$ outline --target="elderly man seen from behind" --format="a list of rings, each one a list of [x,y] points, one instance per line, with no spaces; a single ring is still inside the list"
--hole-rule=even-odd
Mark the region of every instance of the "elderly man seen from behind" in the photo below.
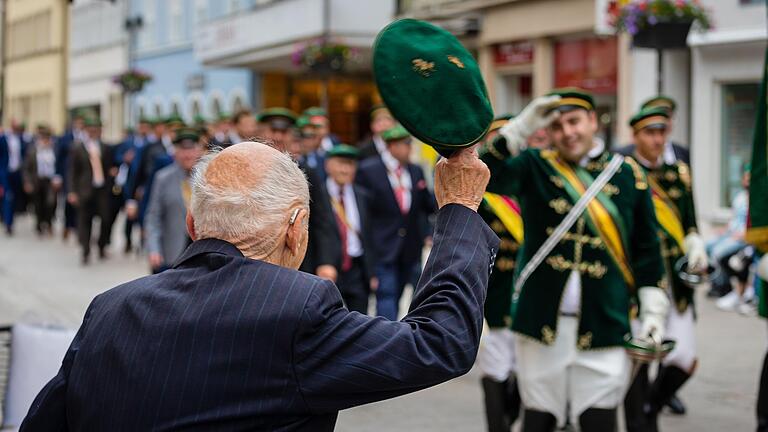
[[[20,431],[75,430],[204,430],[333,431],[339,410],[420,390],[466,373],[472,366],[478,349],[488,277],[499,241],[476,212],[490,173],[471,148],[437,164],[434,188],[440,208],[437,216],[433,249],[413,298],[409,313],[400,322],[371,317],[344,309],[338,289],[330,281],[297,271],[307,246],[308,186],[303,174],[291,157],[261,143],[241,143],[204,158],[193,172],[193,194],[187,224],[193,242],[170,270],[123,284],[96,297],[87,310],[82,326],[65,356],[60,372],[45,386],[32,405]]]

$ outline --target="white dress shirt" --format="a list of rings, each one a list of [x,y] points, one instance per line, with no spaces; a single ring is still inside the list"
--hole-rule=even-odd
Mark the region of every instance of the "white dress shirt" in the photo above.
[[[387,174],[393,191],[393,193],[402,185],[404,192],[403,194],[404,204],[406,211],[410,210],[411,202],[412,198],[411,194],[412,184],[412,180],[407,166],[402,166],[401,174],[398,179],[396,172],[397,168],[401,166],[400,162],[391,155],[388,151],[384,151],[381,155],[382,160],[387,170]]]
[[[18,135],[12,133],[7,135],[7,142],[9,154],[8,167],[9,172],[14,172],[19,170],[21,166],[21,141]]]
[[[361,230],[361,222],[356,200],[353,189],[353,185],[345,185],[343,198],[347,227],[347,254],[353,258],[359,257],[363,255],[363,249],[361,240],[359,234]],[[340,186],[329,177],[326,180],[327,190],[332,199],[337,202],[339,201]]]
[[[37,171],[37,176],[40,178],[45,178],[52,179],[56,175],[55,170],[55,154],[52,147],[39,147],[36,153]]]
[[[380,135],[374,135],[372,139],[377,152],[381,155],[387,151],[386,148],[386,143],[382,138]]]

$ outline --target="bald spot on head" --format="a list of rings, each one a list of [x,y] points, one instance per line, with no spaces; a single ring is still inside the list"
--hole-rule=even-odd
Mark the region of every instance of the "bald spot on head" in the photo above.
[[[205,178],[209,185],[220,189],[247,193],[258,187],[273,161],[281,153],[267,145],[255,142],[243,142],[224,149],[211,161],[205,174]]]

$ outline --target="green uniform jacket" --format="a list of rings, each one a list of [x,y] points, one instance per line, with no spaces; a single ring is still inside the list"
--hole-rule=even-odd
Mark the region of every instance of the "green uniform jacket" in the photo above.
[[[601,238],[591,231],[582,216],[522,287],[517,303],[513,305],[513,331],[547,344],[552,344],[556,338],[560,306],[567,278],[575,267],[581,272],[581,308],[578,331],[578,348],[583,350],[622,346],[630,331],[629,323],[630,303],[637,287],[662,285],[663,267],[657,234],[658,228],[646,180],[641,167],[629,158],[630,164],[625,162],[603,190],[619,210],[626,232],[628,258],[635,281],[635,287],[628,286],[619,269],[607,251]],[[493,149],[480,157],[490,167],[491,175],[488,192],[516,196],[521,207],[525,242],[518,257],[517,273],[523,268],[569,211],[574,203],[564,188],[561,178],[544,158],[539,150],[525,150],[518,157],[510,158],[503,138],[493,143]],[[587,170],[595,179],[610,161],[610,153],[604,152],[587,164]]]
[[[682,225],[685,234],[697,232],[696,216],[692,191],[689,165],[679,160],[674,165],[664,164],[657,168],[650,169],[641,164],[650,180],[653,179],[667,195]],[[694,298],[694,289],[686,285],[678,278],[674,268],[675,262],[685,254],[675,240],[661,228],[659,234],[667,279],[671,283],[673,299],[676,307],[680,313],[684,312],[689,305],[693,306]]]
[[[489,279],[487,294],[484,311],[489,327],[493,328],[510,327],[511,323],[511,303],[516,258],[520,245],[510,233],[485,200],[484,199],[477,211],[480,215],[500,239],[500,245],[492,272]]]

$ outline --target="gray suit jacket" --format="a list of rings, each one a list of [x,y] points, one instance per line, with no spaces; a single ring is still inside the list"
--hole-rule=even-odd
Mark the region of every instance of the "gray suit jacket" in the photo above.
[[[181,190],[181,184],[186,178],[186,173],[175,163],[158,171],[153,182],[149,203],[145,220],[148,249],[150,253],[160,253],[163,257],[166,265],[171,265],[182,253],[188,245],[188,236],[186,228],[186,207]]]

